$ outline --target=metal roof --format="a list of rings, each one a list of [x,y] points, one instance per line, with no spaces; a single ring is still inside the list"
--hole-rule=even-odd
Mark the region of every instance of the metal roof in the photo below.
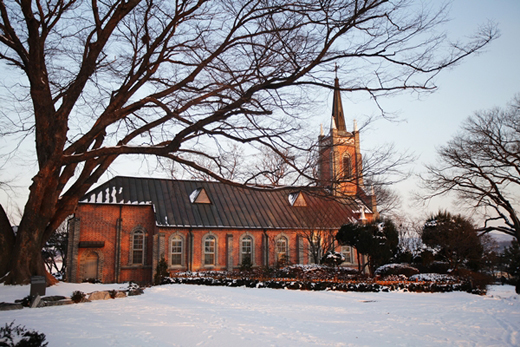
[[[338,200],[326,196],[323,190],[300,187],[289,187],[270,189],[264,189],[235,186],[218,182],[129,177],[116,176],[83,196],[81,203],[140,205],[145,204],[153,205],[157,225],[168,227],[274,229],[336,229],[354,220],[362,205],[367,213],[370,212],[364,203],[355,197]],[[294,194],[299,192],[303,195],[306,206],[292,206],[291,201],[294,202]],[[203,189],[210,203],[197,203],[192,201]]]

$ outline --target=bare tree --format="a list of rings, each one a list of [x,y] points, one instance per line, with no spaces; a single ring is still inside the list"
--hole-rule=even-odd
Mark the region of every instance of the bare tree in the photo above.
[[[370,192],[371,194],[376,196],[377,206],[378,213],[382,216],[397,220],[401,214],[400,211],[402,204],[401,196],[394,190],[390,187],[382,184],[375,184],[370,186],[374,187],[373,188],[373,192]]]
[[[478,112],[466,120],[460,133],[438,150],[438,164],[427,166],[427,173],[423,178],[424,186],[431,192],[423,198],[429,199],[435,196],[455,193],[461,202],[477,211],[483,212],[485,219],[484,226],[478,230],[485,233],[495,230],[520,239],[520,215],[518,214],[520,181],[520,95],[513,102],[507,109],[495,109],[483,112]],[[493,224],[497,221],[502,222]]]
[[[281,185],[285,180],[290,179],[291,174],[296,172],[291,168],[295,166],[295,156],[291,155],[289,149],[282,149],[280,155],[273,151],[268,147],[264,147],[262,151],[259,160],[254,164],[255,172],[259,172],[260,176],[256,181],[257,183],[266,180],[268,185],[277,186]]]
[[[413,259],[419,256],[423,248],[423,244],[421,239],[422,231],[424,225],[424,221],[414,220],[409,219],[401,216],[401,217],[396,219],[395,221],[398,226],[399,240],[399,251],[401,256],[408,259],[405,261],[411,263]]]
[[[307,255],[308,253],[309,262],[316,264],[321,264],[323,256],[328,253],[334,251],[337,244],[335,238],[336,230],[328,229],[309,229],[301,231],[303,237],[307,242],[308,246]]]
[[[209,181],[214,180],[214,176],[210,174],[213,173],[218,173],[218,175],[226,180],[232,181],[241,182],[248,176],[242,166],[245,160],[242,148],[234,142],[229,149],[219,148],[218,153],[213,156],[208,149],[207,154],[200,155],[197,159],[196,156],[185,156],[189,160],[196,160],[202,166],[207,168],[211,173],[200,171],[191,167],[191,166],[168,160],[166,164],[167,170],[173,178],[177,178],[184,177],[186,173],[190,179]]]
[[[68,232],[67,227],[70,217],[59,226],[46,243],[42,250],[42,256],[46,267],[49,273],[53,273],[57,274],[61,277],[64,277],[66,271],[65,270],[66,265]]]
[[[432,36],[432,29],[445,20],[446,9],[428,11],[407,0],[298,1],[266,0],[193,0],[165,1],[115,0],[107,2],[73,0],[35,1],[14,1],[0,0],[0,58],[19,83],[1,91],[13,95],[24,114],[2,114],[3,133],[34,137],[37,168],[16,238],[6,283],[27,283],[31,275],[46,273],[39,251],[53,232],[76,207],[79,200],[119,156],[127,154],[153,155],[166,158],[223,181],[229,181],[204,165],[205,148],[227,142],[268,146],[279,154],[282,149],[307,150],[299,135],[302,125],[291,110],[302,98],[295,88],[309,89],[315,86],[333,87],[324,78],[337,60],[346,91],[365,91],[375,97],[402,90],[434,90],[433,76],[483,47],[498,34],[493,26],[485,28],[466,44],[450,44],[443,35]]]

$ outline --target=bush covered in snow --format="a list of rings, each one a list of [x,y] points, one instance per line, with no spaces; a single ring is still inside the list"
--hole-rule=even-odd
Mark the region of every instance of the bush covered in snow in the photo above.
[[[421,292],[442,292],[463,291],[476,294],[485,294],[485,287],[476,286],[472,280],[467,278],[456,278],[452,281],[440,280],[436,281],[420,280],[413,277],[409,280],[403,276],[391,275],[385,278],[385,282],[379,282],[365,275],[360,275],[353,269],[341,267],[336,268],[319,265],[292,265],[281,269],[267,268],[257,268],[246,272],[234,271],[230,272],[222,271],[192,272],[179,273],[170,278],[164,278],[169,284],[190,284],[216,286],[285,289],[312,290],[319,291],[324,290],[374,292],[400,291]],[[412,267],[409,267],[410,271],[414,271]]]
[[[322,258],[321,260],[322,264],[328,265],[329,266],[338,266],[345,261],[345,256],[339,252],[333,251],[329,252],[327,252]]]
[[[402,275],[409,277],[415,275],[419,273],[418,269],[407,264],[397,264],[387,264],[380,267],[376,269],[374,274],[379,276]]]
[[[470,293],[482,295],[486,293],[486,290],[474,287],[471,282],[458,282],[452,283],[430,282],[406,282],[382,285],[374,281],[350,281],[346,282],[334,281],[310,281],[279,279],[269,279],[265,280],[242,278],[229,278],[223,277],[219,278],[207,277],[176,277],[168,279],[171,284],[188,284],[214,286],[283,289],[325,291],[364,292],[386,292],[393,291],[416,292],[443,292],[464,291]]]
[[[456,278],[453,276],[445,274],[431,273],[423,273],[421,274],[417,274],[410,277],[410,280],[422,281],[437,282],[455,282]]]

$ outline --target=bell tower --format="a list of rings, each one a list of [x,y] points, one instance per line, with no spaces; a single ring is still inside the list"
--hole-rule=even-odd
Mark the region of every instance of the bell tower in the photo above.
[[[358,195],[363,186],[362,159],[360,151],[359,134],[355,120],[352,132],[347,131],[341,97],[339,81],[336,75],[335,80],[332,110],[331,122],[329,134],[325,135],[322,129],[319,138],[319,179],[321,185],[330,189],[334,195],[340,196],[351,195]]]

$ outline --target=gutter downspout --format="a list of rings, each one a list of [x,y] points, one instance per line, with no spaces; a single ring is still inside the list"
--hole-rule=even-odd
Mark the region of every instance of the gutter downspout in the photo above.
[[[264,240],[264,245],[263,243],[264,251],[264,266],[268,267],[269,265],[269,243],[268,236],[266,230],[266,229],[263,230],[264,236],[263,234]]]
[[[120,205],[119,217],[116,222],[116,236],[115,245],[116,249],[115,260],[115,270],[114,268],[115,276],[115,282],[119,284],[120,276],[120,270],[121,266],[120,262],[121,254],[121,242],[122,220],[122,205]]]
[[[188,254],[188,271],[193,271],[193,252],[194,248],[193,241],[194,236],[192,232],[192,228],[190,226],[188,233],[188,241],[189,239],[188,245],[189,249]]]

